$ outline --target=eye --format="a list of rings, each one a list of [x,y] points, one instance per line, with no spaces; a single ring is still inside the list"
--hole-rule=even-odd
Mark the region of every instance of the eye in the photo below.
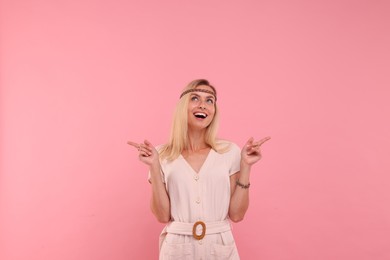
[[[198,101],[198,97],[196,96],[192,96],[191,99],[193,101]]]
[[[214,104],[214,100],[212,99],[207,99],[206,102],[210,104]]]

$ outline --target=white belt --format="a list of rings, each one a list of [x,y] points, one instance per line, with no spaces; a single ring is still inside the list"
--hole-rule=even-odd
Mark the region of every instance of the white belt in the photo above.
[[[165,231],[168,233],[178,234],[185,235],[191,235],[196,239],[200,240],[201,239],[207,234],[213,234],[225,232],[231,230],[231,226],[230,223],[226,218],[226,220],[214,222],[204,222],[200,221],[193,223],[189,223],[174,221],[167,224]],[[199,225],[202,226],[202,232],[199,236],[197,233],[197,228]]]

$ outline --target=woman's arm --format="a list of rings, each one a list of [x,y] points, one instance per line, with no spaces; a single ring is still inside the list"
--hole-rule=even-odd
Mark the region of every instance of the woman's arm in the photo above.
[[[165,223],[169,222],[170,218],[170,200],[163,181],[161,175],[161,168],[158,151],[154,147],[149,141],[145,140],[144,143],[139,144],[129,141],[128,144],[133,146],[138,149],[139,153],[139,159],[143,162],[149,166],[150,172],[150,181],[152,188],[152,196],[150,205],[153,213],[159,222]]]
[[[271,138],[267,137],[259,141],[255,142],[253,138],[249,139],[243,148],[241,152],[240,171],[230,177],[231,191],[231,196],[229,210],[229,217],[233,222],[237,222],[242,221],[244,217],[249,205],[249,195],[250,173],[252,165],[257,162],[261,159],[260,146],[265,142]]]
[[[252,167],[244,165],[241,161],[240,166],[241,171],[237,173],[230,176],[231,197],[230,201],[229,212],[229,217],[233,222],[237,222],[242,221],[244,217],[247,210],[249,206],[249,188],[238,187],[236,183],[238,179],[240,183],[244,184],[249,184],[250,168]]]
[[[161,168],[160,163],[150,166],[150,180],[152,188],[151,209],[153,213],[159,222],[164,223],[169,222],[170,218],[170,201],[164,184],[161,177]]]

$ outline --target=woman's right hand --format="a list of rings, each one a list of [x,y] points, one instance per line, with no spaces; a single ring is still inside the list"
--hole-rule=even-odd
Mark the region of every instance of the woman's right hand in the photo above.
[[[130,141],[126,143],[136,148],[139,152],[139,159],[144,163],[150,166],[151,168],[151,166],[159,164],[159,154],[158,152],[152,144],[147,140],[146,140],[142,143],[137,143]]]

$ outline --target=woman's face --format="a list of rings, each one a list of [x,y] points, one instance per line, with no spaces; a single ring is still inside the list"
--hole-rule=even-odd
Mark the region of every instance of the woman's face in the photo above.
[[[201,92],[189,92],[190,98],[188,108],[188,124],[189,128],[194,129],[203,129],[207,128],[212,121],[214,117],[215,111],[215,97],[209,93]],[[203,89],[213,91],[211,87],[205,85],[201,85],[195,88],[198,89]]]

